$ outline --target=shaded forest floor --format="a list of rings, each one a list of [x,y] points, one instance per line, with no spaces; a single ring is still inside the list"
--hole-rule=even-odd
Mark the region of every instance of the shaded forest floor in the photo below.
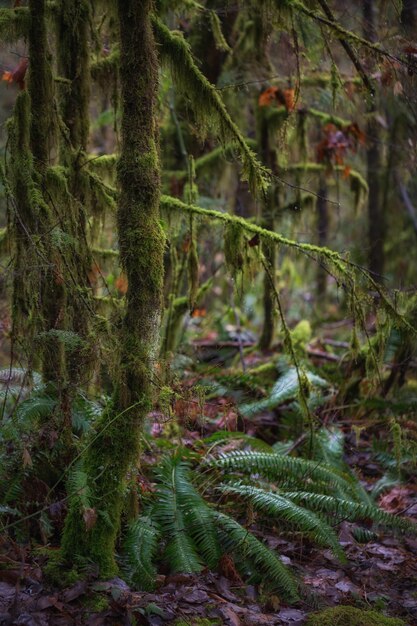
[[[204,571],[197,575],[160,573],[156,590],[151,593],[134,590],[120,577],[102,583],[92,571],[85,579],[63,588],[52,585],[45,574],[46,552],[56,550],[55,546],[40,547],[18,544],[7,535],[0,536],[0,625],[65,626],[86,624],[91,626],[148,624],[154,626],[167,624],[192,625],[226,624],[231,626],[280,625],[302,626],[311,612],[331,606],[352,605],[362,609],[374,609],[402,619],[410,626],[417,625],[417,538],[401,536],[387,532],[359,540],[354,535],[354,525],[345,520],[338,525],[340,541],[346,552],[347,562],[341,564],[330,551],[319,547],[296,534],[280,534],[279,527],[257,528],[256,515],[245,522],[255,535],[264,540],[270,548],[279,552],[281,560],[293,570],[301,584],[301,601],[289,607],[281,598],[241,579],[232,561],[225,556],[217,572]],[[145,471],[155,465],[165,450],[181,446],[197,456],[206,453],[213,443],[202,444],[202,439],[226,431],[245,431],[250,436],[271,442],[276,435],[275,428],[280,419],[280,409],[261,412],[253,421],[242,421],[238,407],[243,398],[231,393],[212,393],[210,398],[202,401],[197,389],[199,381],[211,376],[215,372],[228,372],[220,354],[225,348],[236,350],[232,342],[222,345],[208,341],[204,345],[206,364],[196,373],[195,369],[188,371],[178,384],[174,415],[168,418],[161,409],[149,415]],[[357,414],[335,411],[321,416],[321,423],[339,428],[344,433],[344,459],[369,491],[386,471],[372,448],[372,433],[381,428],[377,420],[369,430],[357,429]],[[379,498],[380,507],[391,513],[404,515],[417,522],[417,481],[409,473],[407,480],[385,490]],[[215,445],[217,452],[242,447],[242,440],[231,438],[223,442],[220,437]],[[322,348],[311,349],[317,372],[326,358]],[[250,366],[268,363],[268,357],[260,359],[256,355],[248,357],[246,365]],[[152,490],[152,483],[145,476],[143,488]],[[202,344],[197,349],[201,358]],[[248,390],[243,400],[248,401]]]
[[[27,550],[5,539],[1,543],[0,563],[7,568],[0,570],[0,623],[5,625],[46,626],[69,626],[81,624],[92,626],[143,624],[158,626],[165,624],[226,624],[231,626],[282,625],[302,626],[308,613],[321,608],[343,604],[349,604],[366,609],[377,608],[404,619],[410,626],[417,624],[417,538],[398,539],[387,535],[369,543],[359,544],[351,535],[349,522],[341,525],[340,538],[348,558],[347,564],[340,564],[331,553],[293,539],[289,540],[273,534],[264,537],[271,548],[279,548],[282,560],[293,567],[304,586],[304,600],[291,608],[281,603],[277,596],[264,596],[255,586],[244,584],[226,565],[223,574],[206,572],[196,575],[160,575],[158,589],[153,593],[134,592],[120,577],[103,583],[92,578],[63,589],[54,588],[43,578],[43,559],[30,557]],[[392,512],[407,509],[407,515],[417,520],[417,489],[413,486],[409,488],[395,488],[384,497],[384,506]],[[357,460],[365,473],[369,459],[365,450]],[[376,470],[372,462],[372,473]]]

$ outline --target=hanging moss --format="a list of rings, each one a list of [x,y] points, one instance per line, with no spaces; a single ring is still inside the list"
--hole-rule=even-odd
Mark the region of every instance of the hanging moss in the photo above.
[[[173,197],[162,195],[160,199],[161,208],[169,212],[174,211],[181,213],[192,213],[201,217],[211,218],[222,222],[238,224],[243,230],[260,236],[305,254],[316,260],[323,260],[327,262],[328,266],[341,281],[345,283],[345,289],[349,292],[355,292],[355,298],[358,302],[354,280],[355,272],[362,276],[368,287],[377,292],[380,298],[380,305],[395,322],[401,327],[416,336],[417,331],[409,322],[405,316],[401,315],[393,304],[384,290],[365,270],[344,258],[337,252],[325,247],[321,247],[313,244],[300,242],[289,239],[276,232],[272,232],[241,217],[225,213],[211,209],[207,209],[193,205],[188,205]],[[366,297],[362,293],[360,298]]]
[[[216,47],[220,50],[226,52],[230,52],[231,49],[224,36],[222,29],[221,23],[219,17],[216,12],[211,10],[209,13],[211,27]]]
[[[97,60],[91,64],[91,78],[101,86],[105,88],[118,76],[120,61],[120,51],[116,47],[111,53],[104,57]]]
[[[152,22],[159,45],[159,50],[162,60],[169,65],[175,82],[184,95],[191,100],[195,117],[202,131],[208,128],[214,131],[219,137],[223,144],[234,142],[239,153],[242,164],[242,178],[247,180],[252,193],[263,193],[267,187],[267,171],[258,161],[255,154],[247,145],[237,126],[231,118],[219,94],[197,67],[188,44],[180,33],[170,31],[158,18],[154,17]]]
[[[18,40],[27,37],[30,25],[30,17],[28,9],[25,7],[18,7],[13,9],[9,8],[4,8],[0,9],[0,40],[4,43],[14,43]]]
[[[315,614],[309,616],[306,626],[405,626],[405,622],[401,619],[391,618],[385,616],[375,611],[362,610],[351,606],[339,606],[334,608],[330,608]]]
[[[240,225],[232,222],[227,224],[224,235],[224,252],[226,265],[234,278],[238,272],[241,272],[244,266],[244,251],[246,244],[243,234],[243,231]]]

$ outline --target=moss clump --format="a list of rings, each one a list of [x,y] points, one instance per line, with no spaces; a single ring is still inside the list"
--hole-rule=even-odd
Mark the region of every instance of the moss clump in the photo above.
[[[242,229],[239,224],[229,223],[226,227],[224,237],[224,251],[226,264],[233,276],[234,276],[243,269],[244,263],[244,256],[243,254],[245,243]]]
[[[350,606],[338,606],[338,607],[327,609],[318,613],[311,615],[308,620],[306,626],[406,626],[402,619],[389,618],[375,611],[366,611]]]
[[[47,556],[48,560],[47,564],[42,568],[47,581],[58,588],[63,588],[74,584],[82,578],[79,571],[75,568],[65,570],[62,566],[62,561],[61,550],[54,550],[41,548],[43,549],[38,549],[38,554],[43,554]]]
[[[86,598],[83,604],[89,613],[97,613],[105,611],[109,608],[109,599],[102,595],[94,593]]]

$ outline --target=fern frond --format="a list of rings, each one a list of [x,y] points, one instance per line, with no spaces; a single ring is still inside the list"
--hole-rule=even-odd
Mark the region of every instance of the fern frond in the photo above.
[[[300,505],[306,506],[327,515],[331,514],[340,516],[344,519],[357,520],[371,519],[374,523],[391,528],[413,533],[417,533],[417,524],[406,519],[390,514],[375,506],[347,500],[328,495],[306,492],[296,491],[298,492],[284,492],[280,495]]]
[[[184,529],[179,530],[173,534],[165,550],[165,555],[172,571],[174,572],[193,573],[201,571],[203,567],[198,555],[194,543]]]
[[[256,509],[260,509],[270,515],[281,519],[295,527],[300,531],[311,536],[315,541],[321,545],[330,547],[334,553],[341,561],[346,561],[345,556],[335,533],[331,527],[313,513],[305,508],[296,505],[289,499],[281,495],[266,491],[262,489],[238,483],[222,484],[218,488],[223,493],[236,495],[250,501]]]
[[[69,476],[67,486],[69,499],[77,501],[80,508],[92,508],[91,499],[91,492],[88,483],[88,474],[83,469],[81,465],[75,467]]]
[[[278,380],[274,385],[268,397],[261,400],[240,406],[239,411],[244,417],[249,418],[263,411],[272,409],[289,400],[297,397],[299,390],[299,379],[296,368],[292,367],[287,370]],[[306,371],[305,374],[310,384],[317,387],[323,388],[328,387],[328,382],[311,372]]]
[[[322,463],[273,453],[245,451],[234,451],[216,458],[205,461],[212,466],[226,469],[259,474],[269,479],[280,479],[285,480],[289,477],[296,479],[302,484],[311,481],[318,481],[328,485],[338,487],[350,491],[352,487],[350,477],[341,473]]]
[[[47,418],[52,414],[57,405],[57,399],[47,395],[37,395],[37,394],[28,398],[18,405],[16,412],[17,420],[23,425],[31,425],[34,421]]]
[[[217,513],[217,522],[222,529],[226,532],[232,546],[236,550],[250,560],[261,573],[270,586],[278,589],[285,594],[285,598],[289,601],[298,599],[297,585],[291,573],[273,552],[246,529],[233,519],[225,514]]]
[[[154,564],[154,560],[156,555],[160,533],[149,516],[141,516],[130,525],[124,543],[124,549],[126,557],[126,562],[129,572],[129,579],[141,589],[145,591],[150,591],[154,589],[156,577],[156,568]]]
[[[188,467],[177,458],[165,458],[157,472],[160,483],[157,489],[157,499],[153,511],[156,520],[168,542],[165,553],[172,570],[178,572],[196,572],[201,571],[202,565],[198,555],[196,546],[187,531],[185,517],[184,505],[190,507],[199,496],[189,481],[187,474]]]
[[[201,497],[199,503],[190,503],[188,510],[185,513],[185,519],[187,530],[194,541],[198,551],[209,568],[214,568],[218,565],[221,555],[221,550],[215,523],[215,519],[213,510],[205,504],[204,500]]]

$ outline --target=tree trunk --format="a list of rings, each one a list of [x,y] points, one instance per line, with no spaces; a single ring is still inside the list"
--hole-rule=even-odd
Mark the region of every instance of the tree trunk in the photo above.
[[[318,193],[317,204],[317,223],[318,245],[322,247],[326,247],[328,243],[329,219],[327,196],[328,192],[326,182],[324,177],[321,177]],[[321,307],[327,290],[327,277],[328,275],[324,267],[319,264],[317,267],[317,290],[318,302]]]
[[[271,284],[271,279],[275,280],[276,248],[272,241],[262,241],[262,249],[266,264],[269,269],[269,273],[265,273],[263,281],[263,311],[264,315],[262,331],[259,341],[259,349],[266,350],[270,348],[274,336],[275,324],[275,301],[274,288]],[[274,169],[274,155],[269,146],[268,126],[263,112],[259,110],[259,130],[261,153],[263,163],[271,169]],[[262,226],[270,231],[274,231],[275,226],[274,213],[274,186],[272,183],[263,202]]]
[[[69,382],[72,387],[81,384],[81,375],[88,381],[93,366],[92,349],[88,345],[90,328],[89,319],[92,309],[89,276],[92,266],[92,258],[87,239],[87,223],[86,190],[90,185],[84,166],[89,135],[90,69],[90,56],[88,36],[90,13],[90,7],[87,0],[61,0],[57,34],[58,65],[60,75],[72,82],[65,84],[61,89],[59,104],[62,120],[68,132],[62,135],[60,147],[60,161],[68,170],[68,188],[71,196],[63,198],[62,215],[62,223],[74,242],[68,262],[71,267],[71,273],[77,287],[66,302],[67,329],[78,334],[82,341],[80,349],[67,353],[67,370]]]
[[[405,31],[411,35],[415,34],[415,30],[417,26],[417,0],[403,0],[402,5],[401,18],[401,22]]]
[[[375,118],[377,108],[374,99],[368,105],[367,109],[368,119],[366,131],[367,139],[367,180],[369,189],[368,200],[368,214],[369,252],[368,267],[376,280],[382,280],[384,268],[385,219],[381,202],[380,183],[380,170],[381,164],[379,126]],[[372,42],[377,41],[375,7],[374,0],[364,0],[363,9],[364,37]]]
[[[86,454],[84,466],[89,482],[92,504],[97,515],[96,523],[88,530],[84,521],[82,504],[75,494],[67,517],[62,546],[63,558],[73,563],[76,556],[88,557],[100,566],[100,576],[112,576],[117,569],[114,558],[115,544],[119,528],[127,472],[139,461],[139,439],[143,420],[151,405],[152,393],[152,375],[158,339],[162,301],[164,236],[159,223],[160,168],[158,159],[156,107],[158,68],[155,44],[150,21],[152,0],[118,0],[121,50],[120,71],[122,98],[122,144],[118,172],[120,195],[117,215],[121,263],[128,281],[125,312],[120,335],[120,359],[119,380],[112,409],[104,415],[98,427],[99,436],[94,439]]]

